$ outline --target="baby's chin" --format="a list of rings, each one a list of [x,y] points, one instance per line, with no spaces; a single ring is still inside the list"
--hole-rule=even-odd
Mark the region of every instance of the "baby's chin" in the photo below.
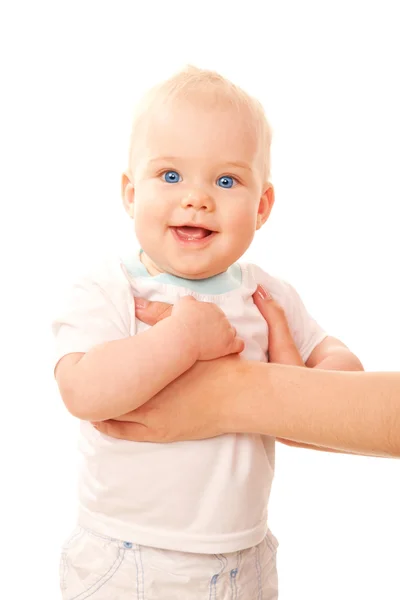
[[[209,278],[219,274],[227,269],[221,266],[218,268],[215,264],[213,268],[206,265],[199,264],[199,261],[193,261],[193,265],[191,260],[184,264],[173,264],[166,266],[165,271],[171,274],[184,279],[200,280]]]
[[[147,269],[150,275],[157,275],[161,273],[166,273],[184,279],[198,280],[205,279],[218,275],[227,270],[232,263],[227,261],[228,257],[220,258],[217,262],[215,259],[215,252],[200,255],[182,256],[176,256],[167,252],[163,255],[157,252],[148,255],[144,250],[141,256],[141,261]]]
[[[207,279],[217,274],[218,273],[208,270],[199,272],[198,269],[185,269],[183,270],[172,270],[168,272],[173,275],[177,277],[185,279],[198,280]]]

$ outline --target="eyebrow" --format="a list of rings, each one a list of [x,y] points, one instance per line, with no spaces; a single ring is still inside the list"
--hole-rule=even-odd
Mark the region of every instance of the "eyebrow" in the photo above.
[[[228,161],[224,162],[221,162],[219,166],[221,167],[235,167],[247,170],[251,172],[252,168],[247,163],[238,161]],[[170,156],[163,156],[155,158],[149,160],[149,164],[152,164],[160,162],[172,162],[182,160],[182,157]]]
[[[169,156],[160,156],[162,157],[158,157],[151,159],[150,159],[148,164],[152,164],[160,162],[168,162],[180,160],[179,157]]]
[[[229,162],[223,163],[223,165],[236,167],[247,170],[252,171],[251,166],[246,163],[234,161],[233,162]]]

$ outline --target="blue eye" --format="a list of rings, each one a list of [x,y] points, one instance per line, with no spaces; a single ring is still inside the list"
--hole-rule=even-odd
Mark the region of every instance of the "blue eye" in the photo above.
[[[224,188],[232,188],[236,180],[232,177],[228,176],[221,176],[217,181],[217,185]]]
[[[177,183],[181,181],[182,181],[182,179],[179,174],[175,171],[171,171],[168,171],[163,174],[163,179],[168,183]]]

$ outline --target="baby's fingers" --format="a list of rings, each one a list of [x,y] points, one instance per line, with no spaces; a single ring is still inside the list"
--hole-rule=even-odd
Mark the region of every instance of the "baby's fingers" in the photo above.
[[[230,349],[230,354],[241,353],[244,349],[245,345],[243,340],[236,336],[232,343]]]

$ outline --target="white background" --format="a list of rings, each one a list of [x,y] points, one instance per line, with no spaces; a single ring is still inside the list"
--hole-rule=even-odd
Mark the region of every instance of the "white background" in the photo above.
[[[2,560],[1,597],[57,599],[59,546],[74,524],[76,467],[76,424],[63,407],[52,378],[50,321],[68,283],[76,274],[133,234],[119,197],[120,174],[126,165],[129,125],[134,102],[147,87],[187,63],[218,70],[262,100],[274,130],[273,164],[276,204],[271,220],[258,235],[247,257],[296,286],[313,316],[332,334],[341,338],[359,355],[368,370],[400,370],[399,259],[400,144],[399,27],[398,2],[295,2],[205,2],[51,1],[21,2],[10,0],[1,4],[0,24],[1,64],[0,159],[1,169],[2,373],[1,443],[2,447],[1,544]],[[270,515],[272,529],[280,540],[281,600],[399,600],[400,479],[398,461],[341,456],[280,447]]]

